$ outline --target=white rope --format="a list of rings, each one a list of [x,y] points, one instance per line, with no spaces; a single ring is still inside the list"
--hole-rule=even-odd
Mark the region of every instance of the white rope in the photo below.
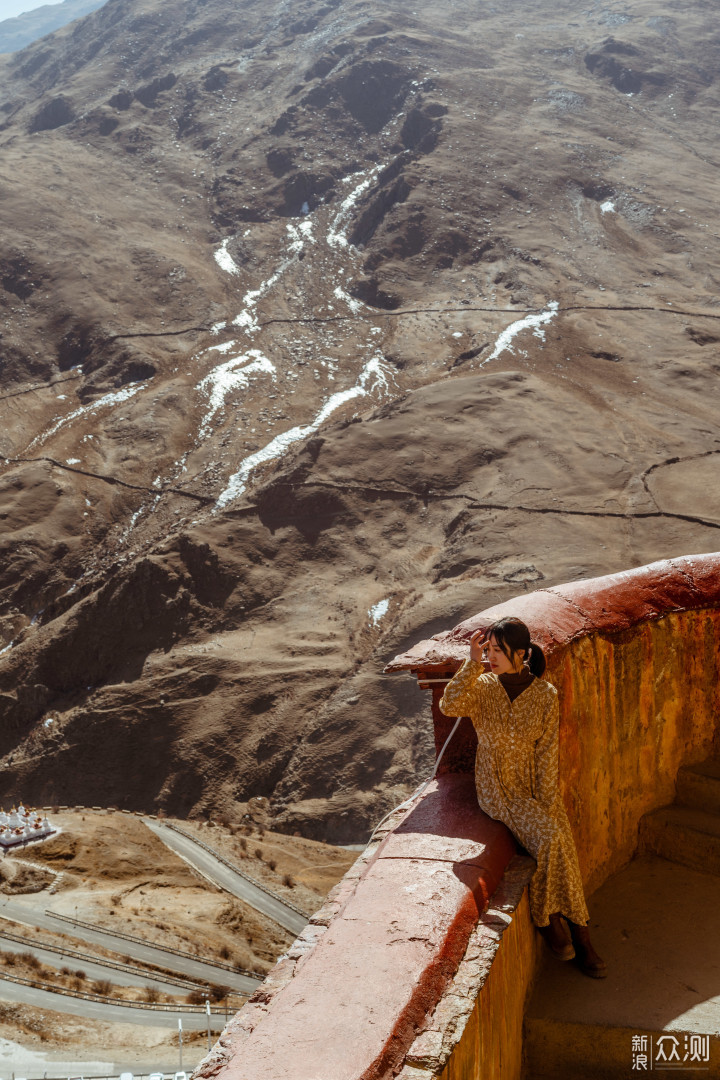
[[[419,786],[411,796],[388,812],[375,827],[367,844],[372,842],[376,833],[388,818],[397,811],[402,809],[409,808],[412,803],[420,796],[435,777],[446,749],[456,731],[462,717],[458,717],[443,745],[436,761],[430,777]]]

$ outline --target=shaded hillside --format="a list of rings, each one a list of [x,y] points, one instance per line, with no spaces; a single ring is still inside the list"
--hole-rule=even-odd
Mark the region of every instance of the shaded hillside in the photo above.
[[[428,706],[411,682],[381,677],[383,662],[410,642],[519,591],[716,547],[720,516],[716,387],[720,366],[716,130],[720,42],[707,4],[611,4],[516,2],[501,10],[467,1],[440,9],[428,3],[236,3],[229,0],[110,0],[101,10],[2,62],[0,337],[0,468],[1,790],[40,802],[71,800],[80,774],[88,801],[188,815],[265,797],[272,828],[352,841],[428,772],[432,756]]]
[[[99,8],[106,0],[62,0],[62,3],[46,4],[18,16],[0,19],[0,53],[11,53],[22,49],[38,39]]]

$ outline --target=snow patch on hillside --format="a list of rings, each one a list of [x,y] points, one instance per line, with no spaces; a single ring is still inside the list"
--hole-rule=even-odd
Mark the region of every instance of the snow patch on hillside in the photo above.
[[[364,178],[346,197],[342,202],[338,211],[327,232],[327,241],[330,246],[338,248],[350,246],[346,234],[348,220],[353,209],[358,200],[370,187],[384,165],[377,165],[368,171]]]
[[[329,397],[309,424],[297,426],[282,433],[273,439],[264,447],[244,459],[239,468],[229,479],[226,487],[217,499],[215,510],[220,510],[230,502],[240,497],[246,490],[251,473],[260,465],[281,457],[292,444],[313,434],[338,408],[357,397],[363,397],[375,392],[387,393],[390,389],[391,370],[384,364],[382,356],[374,356],[363,368],[355,385],[343,391],[339,391]]]
[[[368,614],[369,620],[374,627],[377,627],[389,610],[389,600],[387,598],[379,601],[369,609]]]
[[[346,303],[352,312],[356,314],[361,311],[363,306],[362,302],[354,298],[346,292],[342,286],[337,286],[334,291],[334,296],[338,299]]]
[[[482,362],[481,366],[498,357],[506,350],[514,352],[513,341],[515,337],[525,329],[532,329],[534,335],[544,342],[545,332],[543,327],[554,318],[558,310],[559,305],[557,301],[551,301],[543,312],[535,315],[529,315],[524,318],[513,323],[500,334],[496,342],[493,352]]]
[[[134,396],[140,389],[144,389],[147,383],[136,383],[121,390],[109,393],[85,406],[81,406],[66,416],[60,418],[46,431],[37,436],[28,446],[28,450],[37,443],[43,443],[63,427],[79,418],[91,415],[100,409],[125,402]]]
[[[209,395],[209,405],[199,429],[200,438],[205,438],[209,432],[211,422],[216,414],[224,407],[226,396],[231,392],[248,386],[252,375],[264,373],[274,376],[276,371],[274,364],[258,350],[252,349],[247,352],[232,358],[215,368],[198,383],[198,390]],[[217,346],[217,351],[223,351],[223,346]]]
[[[233,275],[240,275],[240,270],[230,254],[227,250],[227,246],[231,238],[226,238],[222,243],[220,248],[214,252],[214,256],[215,260],[221,269],[227,273]]]

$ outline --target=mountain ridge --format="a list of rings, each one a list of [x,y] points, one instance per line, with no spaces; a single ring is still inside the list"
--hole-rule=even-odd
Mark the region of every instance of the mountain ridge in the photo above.
[[[521,591],[717,546],[715,381],[720,370],[712,130],[717,111],[718,39],[699,0],[680,21],[671,4],[562,4],[553,14],[530,0],[505,11],[458,1],[450,24],[431,4],[319,3],[230,4],[228,0],[109,0],[99,11],[0,62],[0,206],[5,229],[0,261],[1,528],[0,784],[5,796],[64,803],[79,774],[94,801],[185,816],[243,806],[264,795],[272,828],[354,843],[430,769],[433,750],[426,702],[411,682],[381,676],[386,659],[414,641]]]
[[[106,0],[62,0],[59,4],[45,4],[16,16],[0,20],[0,54],[19,51],[35,41],[100,7]]]

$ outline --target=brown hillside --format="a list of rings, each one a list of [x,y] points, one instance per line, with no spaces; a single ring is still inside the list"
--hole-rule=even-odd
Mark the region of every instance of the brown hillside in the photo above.
[[[717,121],[720,49],[713,7],[702,0],[622,3],[427,3],[110,0],[101,10],[0,61],[0,331],[0,692],[0,794],[42,803],[86,802],[189,815],[250,812],[258,795],[269,800],[261,816],[275,830],[352,842],[428,773],[432,755],[427,705],[409,681],[382,679],[383,662],[410,642],[519,591],[719,546],[717,387],[720,364]]]

